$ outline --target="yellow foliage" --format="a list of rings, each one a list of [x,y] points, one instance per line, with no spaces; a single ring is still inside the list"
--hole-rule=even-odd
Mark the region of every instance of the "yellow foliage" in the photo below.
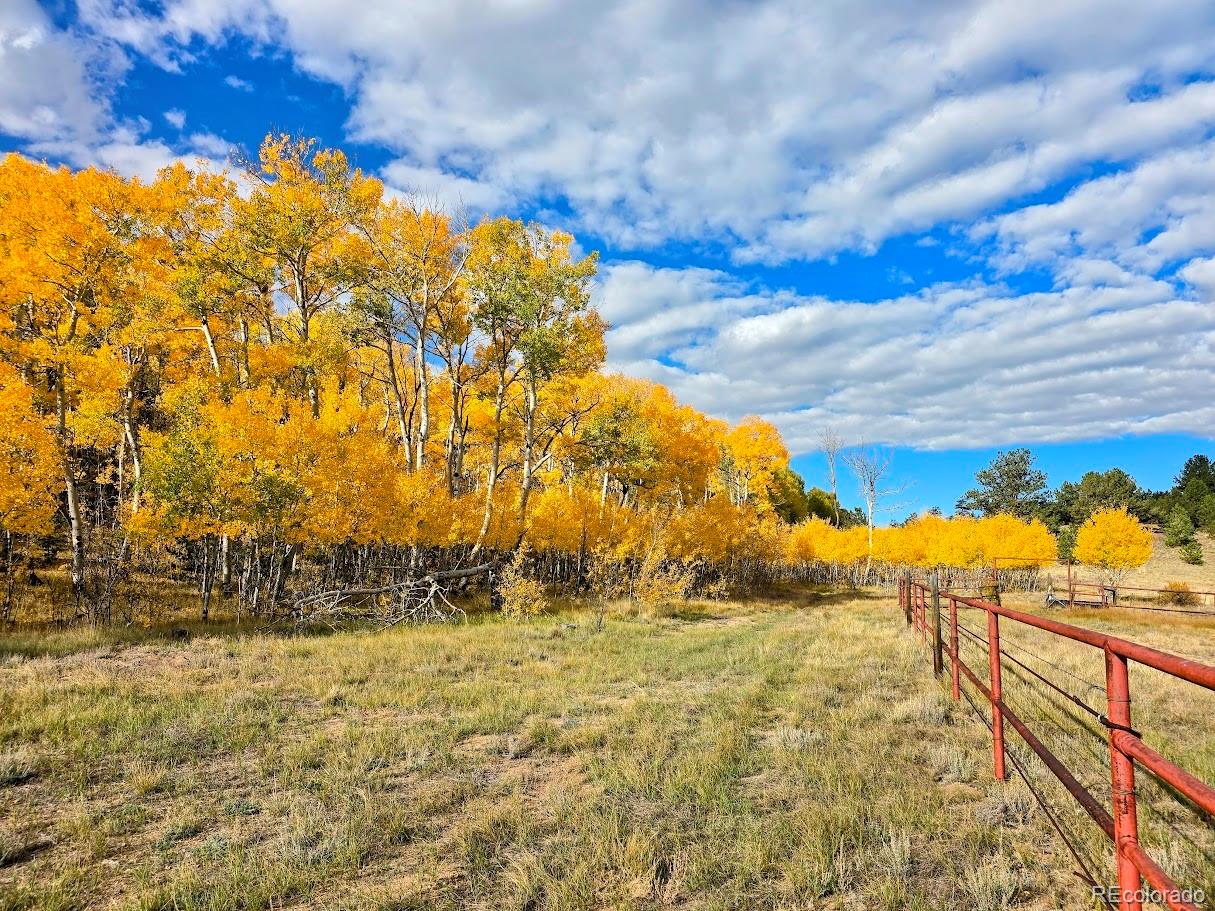
[[[543,613],[547,606],[547,601],[542,584],[528,577],[526,570],[527,553],[522,549],[518,549],[515,553],[511,561],[497,579],[496,590],[501,600],[501,611],[504,615],[517,619],[526,619]]]
[[[1082,525],[1077,534],[1073,555],[1078,562],[1104,569],[1109,579],[1115,582],[1124,573],[1147,562],[1151,555],[1152,547],[1150,534],[1140,523],[1124,509],[1104,509],[1095,513]]]
[[[93,169],[71,172],[10,155],[0,163],[0,519],[9,531],[45,531],[62,490],[90,473],[116,489],[126,527],[149,544],[226,536],[228,544],[358,545],[536,551],[577,554],[579,566],[613,563],[635,568],[637,600],[652,606],[683,596],[701,564],[806,563],[978,566],[1000,556],[1037,566],[1054,559],[1054,541],[1041,523],[928,516],[874,533],[872,554],[866,528],[837,529],[818,519],[786,527],[773,507],[787,491],[789,453],[775,425],[751,415],[732,427],[687,405],[658,383],[601,373],[606,325],[589,303],[597,255],[579,257],[571,235],[507,218],[487,219],[467,229],[416,200],[384,198],[381,183],[354,168],[344,154],[306,139],[271,134],[239,187],[229,175],[173,165],[149,184]]]
[[[928,514],[899,527],[874,529],[873,560],[898,565],[928,567],[939,565],[967,569],[990,564],[998,556],[1001,569],[1048,565],[1056,560],[1055,540],[1043,524],[1036,520],[1029,522],[1003,515],[977,519],[963,516],[949,519]],[[840,531],[821,519],[811,519],[790,530],[785,543],[786,558],[794,562],[818,561],[843,565],[859,562],[868,556],[866,530],[860,527]]]
[[[30,534],[44,532],[49,529],[55,506],[55,497],[62,484],[59,468],[59,455],[53,437],[34,408],[33,390],[25,383],[18,372],[0,361],[0,527],[9,532]]]

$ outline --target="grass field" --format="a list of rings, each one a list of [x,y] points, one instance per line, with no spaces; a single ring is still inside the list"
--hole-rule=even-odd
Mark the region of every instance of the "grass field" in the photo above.
[[[1070,909],[1091,905],[1066,853],[1021,785],[991,781],[989,735],[964,706],[950,703],[890,600],[796,590],[745,604],[694,604],[672,619],[610,616],[600,632],[585,612],[570,611],[521,626],[484,618],[456,628],[403,628],[299,637],[223,633],[176,643],[134,632],[13,636],[0,646],[0,908],[283,909],[875,908]],[[1187,723],[1186,708],[1145,686],[1138,691],[1159,715],[1166,740]],[[1215,771],[1211,736],[1185,757]]]

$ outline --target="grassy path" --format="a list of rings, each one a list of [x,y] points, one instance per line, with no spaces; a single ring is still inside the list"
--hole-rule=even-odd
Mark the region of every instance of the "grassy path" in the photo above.
[[[597,634],[583,615],[569,614],[522,627],[489,620],[454,629],[400,629],[309,638],[214,637],[177,645],[56,643],[57,656],[5,659],[0,678],[0,908],[331,909],[832,908],[1078,907],[1079,889],[1060,850],[1017,786],[990,782],[986,733],[943,697],[888,601],[826,603],[801,594],[785,603],[716,606],[666,621],[612,620]]]

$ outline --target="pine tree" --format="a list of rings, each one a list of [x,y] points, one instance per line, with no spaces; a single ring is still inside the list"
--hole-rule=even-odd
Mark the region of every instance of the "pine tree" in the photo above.
[[[1183,562],[1192,565],[1202,565],[1204,561],[1204,557],[1201,545],[1197,540],[1192,540],[1180,546],[1179,550],[1179,554]]]
[[[1165,527],[1165,545],[1172,547],[1182,547],[1194,541],[1194,525],[1187,511],[1180,504],[1172,512]]]

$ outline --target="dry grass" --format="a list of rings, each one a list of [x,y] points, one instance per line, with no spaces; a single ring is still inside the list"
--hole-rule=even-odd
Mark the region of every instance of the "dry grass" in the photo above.
[[[887,599],[849,600],[792,589],[751,604],[693,605],[671,619],[646,621],[615,615],[598,634],[588,613],[568,612],[521,626],[484,619],[459,628],[425,628],[288,638],[229,634],[195,638],[191,643],[105,641],[105,634],[70,633],[40,642],[14,640],[0,673],[0,764],[18,774],[0,789],[0,857],[0,903],[0,908],[329,909],[831,908],[1076,907],[1081,892],[1040,818],[998,808],[1023,802],[989,779],[985,731],[945,698]]]
[[[1132,662],[1131,669],[1132,723],[1142,731],[1146,743],[1204,781],[1215,782],[1215,694]],[[1053,693],[1007,657],[1004,663],[1004,695],[1010,705],[1104,805],[1109,806],[1108,742],[1101,724],[1060,695]],[[1141,769],[1137,776],[1141,838],[1146,848],[1181,884],[1202,888],[1208,896],[1215,896],[1215,823],[1179,800]],[[1215,665],[1215,617],[1187,617],[1121,608],[1045,609],[1037,596],[1005,595],[1003,604],[1114,635]],[[1104,657],[1100,651],[1006,619],[1001,625],[1002,649],[1100,712],[1106,712]],[[1033,772],[1106,883],[1113,886],[1112,861],[1106,839],[1011,731],[1008,740]],[[963,659],[985,679],[987,662],[985,647],[962,638]],[[963,610],[959,619],[980,634],[985,634],[985,621],[973,611]]]
[[[785,589],[747,603],[691,604],[672,618],[644,620],[617,610],[599,633],[590,614],[572,609],[523,625],[482,617],[465,626],[274,638],[227,629],[180,644],[149,634],[80,631],[0,642],[0,909],[575,909],[590,908],[793,909],[1078,908],[1089,904],[1069,858],[1020,784],[991,781],[989,736],[965,706],[950,702],[888,598]],[[1212,732],[1184,745],[1179,735],[1201,710],[1171,689],[1135,676],[1136,717],[1151,720],[1149,740],[1211,781],[1215,758]],[[1157,623],[1154,636],[1197,656],[1213,648],[1209,629]],[[1196,854],[1183,839],[1150,844],[1177,871],[1194,872]],[[1089,657],[1064,650],[1047,656],[1083,674]],[[1105,612],[1091,621],[1116,626],[1140,622]]]

